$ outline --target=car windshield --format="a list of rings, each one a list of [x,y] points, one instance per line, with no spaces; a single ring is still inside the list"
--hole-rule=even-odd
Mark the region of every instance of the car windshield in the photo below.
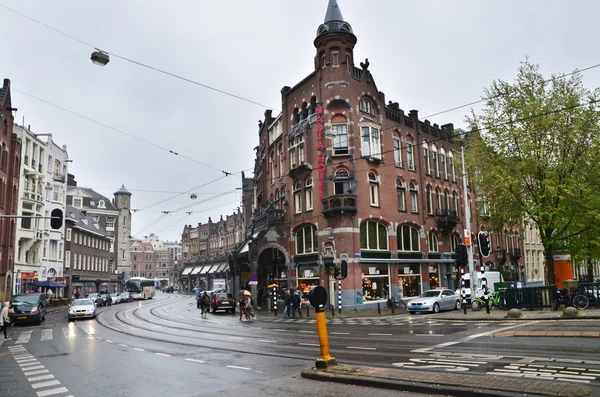
[[[97,298],[98,296],[98,294],[97,293],[93,293],[88,296],[90,298]]]
[[[92,301],[89,299],[77,299],[73,301],[72,306],[77,306],[92,305]]]
[[[13,296],[11,300],[11,305],[18,306],[16,305],[29,304],[37,304],[39,301],[39,295],[35,294],[31,294],[33,295],[27,295]]]
[[[424,298],[435,297],[439,296],[440,292],[441,291],[436,291],[432,290],[430,291],[426,291],[419,296],[419,297]]]
[[[112,294],[109,296],[113,297],[117,297],[119,295],[117,294]]]
[[[219,299],[228,299],[229,297],[229,295],[225,293],[218,293],[217,296]]]

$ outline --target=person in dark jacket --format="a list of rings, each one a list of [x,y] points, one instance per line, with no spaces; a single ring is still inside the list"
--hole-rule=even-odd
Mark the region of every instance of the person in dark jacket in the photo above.
[[[296,290],[292,297],[293,297],[293,305],[292,314],[295,319],[295,317],[296,311],[299,315],[299,317],[302,317],[301,306],[301,300],[300,291]]]

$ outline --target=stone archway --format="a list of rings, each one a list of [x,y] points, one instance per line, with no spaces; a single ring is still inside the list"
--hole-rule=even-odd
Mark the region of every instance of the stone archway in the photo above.
[[[258,285],[264,287],[269,286],[270,280],[274,280],[279,286],[279,288],[287,288],[288,270],[286,264],[288,260],[286,253],[281,247],[274,245],[264,247],[258,256],[256,266],[256,272],[258,276]]]

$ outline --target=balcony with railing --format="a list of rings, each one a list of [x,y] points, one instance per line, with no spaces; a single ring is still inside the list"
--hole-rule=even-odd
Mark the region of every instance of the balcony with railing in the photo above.
[[[435,220],[437,228],[445,234],[449,234],[455,228],[458,223],[458,218],[456,210],[442,209],[437,209]]]
[[[53,180],[56,181],[61,182],[65,182],[65,175],[63,174],[58,173],[54,173],[53,176]]]
[[[294,178],[295,178],[299,175],[303,174],[305,172],[309,172],[313,170],[313,166],[312,165],[308,163],[303,162],[297,165],[293,164],[291,169],[288,172],[289,177]]]
[[[254,232],[257,232],[269,228],[269,227],[281,224],[284,222],[285,210],[275,208],[269,205],[269,207],[258,210],[254,213],[251,222],[251,227]]]
[[[314,114],[311,114],[306,118],[300,121],[292,127],[290,134],[290,136],[293,136],[299,133],[310,126],[310,125],[315,123],[317,118],[317,117],[316,113],[312,113]]]
[[[44,198],[42,194],[40,193],[28,190],[24,190],[23,193],[23,200],[36,202],[37,203],[42,203]]]
[[[336,194],[324,198],[321,200],[323,209],[322,208],[322,212],[325,217],[330,217],[345,212],[353,214],[357,213],[357,208],[356,195],[352,194]]]
[[[517,262],[521,257],[521,252],[520,248],[513,248],[510,250],[510,254],[511,262]]]

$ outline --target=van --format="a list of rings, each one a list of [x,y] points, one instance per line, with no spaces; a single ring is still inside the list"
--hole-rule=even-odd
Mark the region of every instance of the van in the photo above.
[[[44,294],[40,293],[32,293],[34,294],[13,295],[10,301],[9,316],[11,323],[16,325],[16,324],[33,322],[39,324],[46,319],[46,304]]]

